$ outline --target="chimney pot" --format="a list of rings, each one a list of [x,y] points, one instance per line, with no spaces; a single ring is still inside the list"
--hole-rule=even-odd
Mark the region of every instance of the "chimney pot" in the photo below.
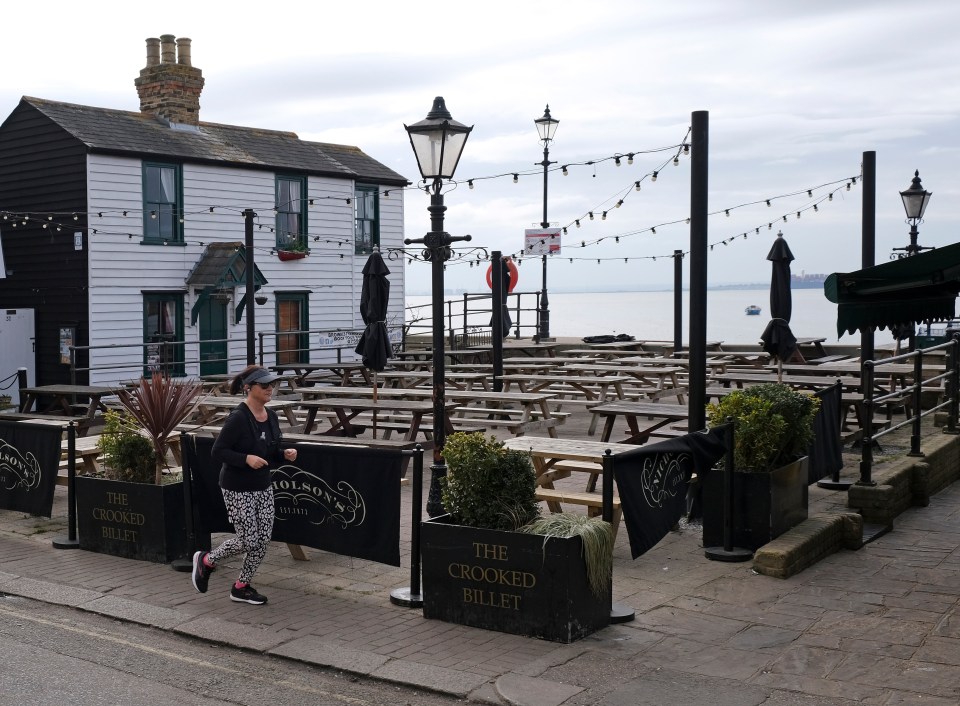
[[[191,40],[187,38],[176,39],[175,35],[167,34],[160,37],[147,39],[147,66],[141,70],[134,82],[139,96],[141,113],[162,118],[172,124],[199,126],[200,96],[204,82],[201,70],[191,65]]]
[[[176,40],[177,50],[177,63],[186,66],[191,66],[191,39],[187,38],[179,38]]]
[[[168,63],[176,63],[175,40],[175,36],[171,34],[165,34],[160,36],[161,46],[161,62],[165,64]]]
[[[146,66],[149,67],[159,65],[160,61],[160,40],[157,38],[146,38],[147,56],[147,62]]]

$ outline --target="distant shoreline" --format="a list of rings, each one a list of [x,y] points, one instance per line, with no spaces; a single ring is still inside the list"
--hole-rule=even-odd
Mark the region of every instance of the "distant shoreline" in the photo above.
[[[673,286],[663,286],[640,289],[633,288],[629,289],[624,288],[608,289],[580,289],[551,288],[551,292],[555,293],[572,294],[589,293],[594,294],[648,292],[673,292]],[[760,290],[769,291],[770,282],[758,283],[726,284],[708,286],[708,291],[719,290]],[[804,289],[822,289],[823,283],[819,281],[814,282],[793,282],[790,288],[795,290]],[[460,295],[466,293],[474,293],[474,290],[456,289],[446,289],[444,295]],[[432,296],[429,290],[422,291],[406,291],[406,296]],[[683,286],[682,291],[689,292],[689,286]]]

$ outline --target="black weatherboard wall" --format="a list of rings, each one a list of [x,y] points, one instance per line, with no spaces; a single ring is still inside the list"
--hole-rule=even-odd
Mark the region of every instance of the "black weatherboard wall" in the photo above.
[[[86,146],[23,100],[0,127],[0,211],[31,215],[25,226],[21,218],[14,229],[12,216],[0,222],[7,277],[0,280],[0,308],[31,308],[35,310],[36,340],[36,384],[69,383],[69,367],[59,362],[59,330],[61,326],[77,326],[76,345],[86,345],[89,341],[87,311],[88,238],[86,212]],[[74,248],[74,232],[82,232],[83,246],[80,251]],[[77,377],[77,383],[86,383],[89,379],[85,373]],[[80,367],[87,367],[86,356],[79,359]],[[12,372],[0,368],[0,376]],[[55,214],[53,221],[46,220],[49,214]]]

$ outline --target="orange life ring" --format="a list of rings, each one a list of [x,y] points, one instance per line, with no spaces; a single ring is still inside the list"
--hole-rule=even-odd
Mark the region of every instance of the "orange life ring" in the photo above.
[[[508,270],[510,274],[510,284],[507,292],[512,292],[515,288],[517,284],[519,276],[518,268],[517,267],[512,259],[506,261]],[[488,287],[492,290],[493,286],[492,281],[492,264],[488,266],[486,274],[486,280]]]

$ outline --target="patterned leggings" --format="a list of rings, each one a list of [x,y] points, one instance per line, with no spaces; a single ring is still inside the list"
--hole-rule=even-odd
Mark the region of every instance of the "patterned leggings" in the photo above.
[[[246,553],[238,580],[243,583],[249,583],[265,556],[271,536],[275,513],[273,490],[271,486],[267,490],[241,492],[221,489],[230,520],[234,526],[236,536],[225,541],[218,547],[210,552],[209,559],[215,564],[228,557]]]

